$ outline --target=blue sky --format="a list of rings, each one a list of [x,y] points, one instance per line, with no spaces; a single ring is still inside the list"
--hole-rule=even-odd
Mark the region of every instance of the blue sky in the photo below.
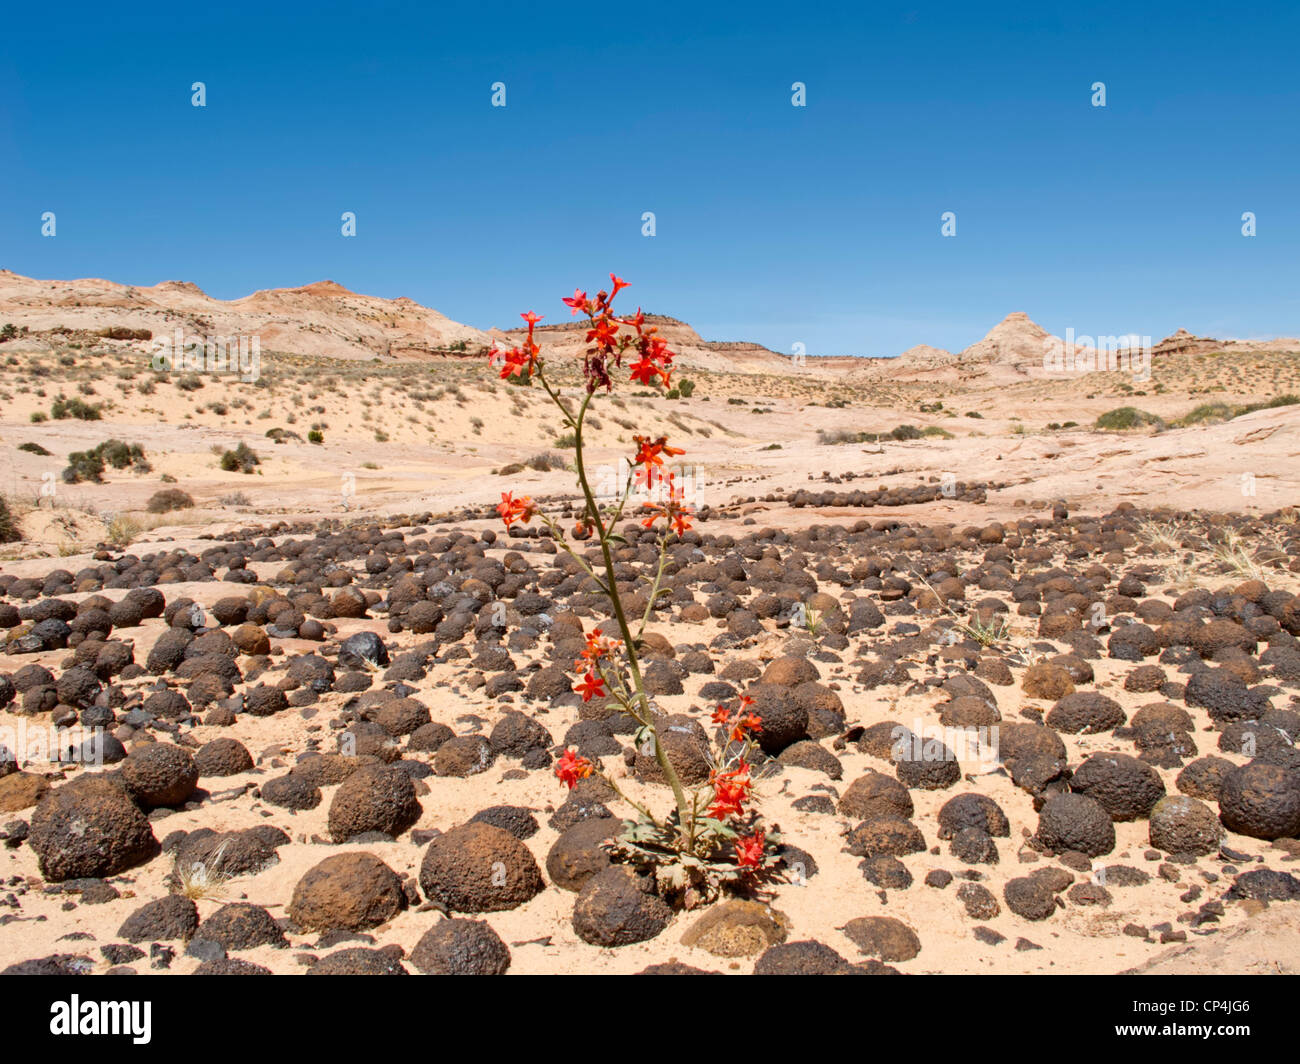
[[[137,285],[188,279],[220,299],[329,278],[368,295],[408,296],[477,327],[514,326],[522,309],[566,318],[560,299],[577,285],[594,291],[611,269],[634,284],[623,298],[691,322],[709,339],[753,339],[786,353],[798,342],[811,354],[891,355],[917,342],[960,350],[1016,309],[1057,333],[1165,335],[1180,326],[1212,336],[1300,334],[1297,256],[1300,234],[1300,80],[1294,75],[1300,12],[1294,5],[801,3],[556,5],[481,1],[446,4],[11,5],[0,41],[0,266],[40,278],[102,277]],[[41,212],[57,213],[57,237],[41,237]],[[356,212],[357,236],[340,236],[341,212]],[[206,83],[207,107],[190,106],[192,82]],[[956,212],[957,236],[940,236],[942,212]],[[505,82],[507,107],[491,107],[492,83]],[[806,83],[807,107],[791,106],[793,82]],[[1257,236],[1241,236],[1243,211],[1256,213]],[[1090,105],[1095,81],[1106,83],[1107,107]],[[643,211],[656,213],[656,236],[641,236]]]

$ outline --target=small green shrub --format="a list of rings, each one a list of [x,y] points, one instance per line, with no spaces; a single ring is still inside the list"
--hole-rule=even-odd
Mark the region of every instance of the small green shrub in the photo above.
[[[71,418],[88,421],[101,420],[102,404],[90,404],[77,397],[69,398],[59,395],[52,404],[51,415],[54,419],[59,420]]]
[[[228,472],[238,471],[250,475],[261,462],[260,457],[245,443],[241,441],[234,449],[225,451],[221,456],[219,465],[221,469]]]
[[[194,499],[186,492],[180,489],[170,488],[158,491],[148,500],[147,509],[149,513],[165,513],[194,507]]]
[[[1097,418],[1094,426],[1098,429],[1112,431],[1125,431],[1147,427],[1164,428],[1164,422],[1158,416],[1131,406],[1125,406],[1108,412]]]

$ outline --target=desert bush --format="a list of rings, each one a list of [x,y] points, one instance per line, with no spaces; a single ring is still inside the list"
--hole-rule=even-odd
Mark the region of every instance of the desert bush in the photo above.
[[[554,470],[564,470],[569,468],[569,464],[563,456],[549,452],[541,452],[526,460],[523,465],[536,471],[544,472]]]
[[[221,469],[228,472],[238,471],[250,475],[261,462],[260,457],[245,443],[241,441],[234,449],[226,450],[221,456],[219,464]]]
[[[1232,408],[1225,403],[1217,402],[1202,404],[1198,406],[1178,420],[1176,424],[1184,426],[1228,420],[1233,416]]]
[[[165,513],[194,507],[194,500],[188,493],[180,489],[170,488],[158,491],[148,500],[147,509],[149,513]]]
[[[204,387],[203,381],[199,375],[195,373],[184,373],[177,378],[174,385],[179,389],[186,392],[190,392],[198,390]]]
[[[101,483],[107,465],[117,469],[131,468],[137,472],[148,472],[151,467],[146,458],[143,448],[137,443],[128,444],[121,440],[114,438],[102,442],[90,450],[70,453],[67,458],[69,463],[62,473],[62,479],[67,483],[73,484],[87,481]]]
[[[8,502],[4,497],[0,495],[0,543],[18,542],[22,538],[15,519]]]
[[[890,435],[893,439],[901,441],[919,439],[923,435],[922,431],[915,426],[908,424],[898,426],[891,430]]]
[[[696,383],[692,380],[683,377],[677,384],[676,389],[680,394],[680,398],[690,398],[696,387]]]
[[[112,518],[107,527],[107,539],[117,547],[127,547],[143,530],[143,526],[139,520],[126,514],[118,514]]]
[[[1097,429],[1112,431],[1124,431],[1147,427],[1164,428],[1164,422],[1158,416],[1131,406],[1124,406],[1108,412],[1098,417],[1095,423]]]
[[[25,442],[17,447],[18,450],[44,457],[53,454],[51,452],[39,444],[34,442]]]
[[[101,420],[102,404],[90,404],[77,397],[69,399],[60,394],[52,404],[51,415],[54,419],[59,420],[71,418],[88,421]]]
[[[68,455],[69,464],[63,470],[61,476],[64,482],[73,484],[89,481],[96,483],[102,482],[105,466],[104,457],[96,451],[92,451],[74,452]]]
[[[104,338],[119,340],[142,340],[147,341],[153,338],[152,331],[147,329],[135,329],[119,326],[110,326],[99,330],[97,335]]]
[[[310,429],[307,435],[308,442],[315,444],[323,444],[324,440],[324,435],[319,429]]]
[[[878,434],[863,431],[857,432],[841,429],[832,430],[818,430],[817,442],[822,445],[835,445],[870,442],[875,442],[879,439]]]

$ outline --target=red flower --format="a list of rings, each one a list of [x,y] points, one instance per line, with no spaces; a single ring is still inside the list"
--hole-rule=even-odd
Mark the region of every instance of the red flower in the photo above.
[[[715,709],[712,715],[712,723],[719,725],[723,725],[727,724],[730,718],[730,713],[723,705],[719,704]]]
[[[621,644],[621,640],[614,639],[603,635],[601,629],[597,628],[586,636],[586,645],[574,665],[575,669],[590,671],[590,666],[603,659],[611,656]]]
[[[531,334],[534,324],[543,320],[543,316],[536,315],[534,311],[529,311],[520,315],[527,323],[529,328]]]
[[[740,815],[743,811],[743,802],[748,799],[752,786],[749,764],[745,764],[726,773],[714,773],[709,781],[714,789],[714,800],[708,811],[708,817],[721,820],[730,815]]]
[[[742,741],[747,733],[759,733],[763,731],[761,719],[755,714],[751,712],[738,717],[729,737],[734,741]]]
[[[662,455],[675,456],[684,454],[685,450],[668,446],[666,436],[662,436],[652,441],[649,437],[641,436],[633,436],[634,441],[638,446],[638,452],[633,461],[633,465],[643,465],[648,468],[662,466],[663,462]]]
[[[618,333],[618,324],[612,318],[604,317],[594,322],[593,328],[588,331],[586,338],[588,342],[595,341],[598,347],[607,349],[613,347]]]
[[[586,758],[578,756],[572,748],[566,750],[564,754],[558,761],[555,768],[555,774],[569,789],[573,788],[580,779],[589,777],[595,769],[592,762]]]
[[[611,273],[610,276],[613,287],[609,297],[610,303],[622,288],[629,287],[628,283]]]
[[[645,358],[633,363],[630,369],[630,379],[634,382],[648,387],[653,382],[658,381],[667,384],[667,374]]]
[[[666,518],[670,528],[680,537],[692,527],[689,520],[691,512],[684,504],[684,491],[673,484],[672,478],[669,474],[666,478],[669,488],[667,501],[649,504],[650,515],[641,522],[643,527],[649,529],[661,518]]]
[[[765,832],[758,830],[753,835],[738,839],[736,843],[736,864],[742,868],[758,868],[762,865],[765,846]]]
[[[508,529],[516,521],[521,521],[527,525],[536,512],[536,506],[529,496],[521,499],[514,499],[512,493],[502,493],[502,502],[495,508]]]
[[[604,682],[603,677],[598,677],[595,673],[588,671],[583,680],[573,685],[573,690],[582,694],[584,703],[590,701],[592,697],[605,695]]]
[[[573,297],[565,297],[562,301],[571,308],[571,314],[576,315],[580,310],[587,311],[589,304],[587,293],[576,288]]]

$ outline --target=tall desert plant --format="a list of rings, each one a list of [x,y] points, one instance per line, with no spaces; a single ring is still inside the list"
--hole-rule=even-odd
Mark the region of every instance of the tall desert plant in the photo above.
[[[754,804],[751,762],[761,721],[743,697],[734,707],[719,706],[712,719],[718,729],[708,754],[712,770],[708,782],[688,791],[664,746],[655,707],[646,690],[641,663],[642,637],[661,592],[669,546],[690,530],[693,512],[665,459],[685,453],[662,436],[634,435],[636,450],[611,492],[593,490],[583,437],[590,409],[600,392],[610,393],[623,370],[632,384],[659,389],[669,388],[674,355],[640,309],[626,318],[615,315],[612,302],[626,283],[611,273],[612,288],[591,298],[580,290],[562,302],[587,318],[586,346],[582,356],[583,387],[580,402],[568,402],[549,378],[534,331],[541,317],[530,311],[522,315],[528,326],[524,344],[488,354],[503,378],[538,383],[559,411],[575,453],[574,470],[583,499],[582,514],[571,535],[599,552],[594,562],[574,548],[564,528],[529,499],[505,492],[497,509],[507,528],[539,518],[558,547],[570,555],[609,601],[615,632],[593,629],[574,667],[579,677],[573,687],[587,701],[599,696],[637,720],[636,748],[651,753],[673,795],[674,809],[666,816],[628,798],[611,779],[606,780],[637,813],[614,844],[626,861],[653,871],[666,894],[688,906],[714,898],[721,886],[771,871],[775,837],[760,827]],[[627,541],[618,528],[639,490],[653,501],[635,506],[643,528],[658,531],[658,561],[642,615],[630,617],[615,576],[615,548]],[[570,788],[597,770],[590,760],[569,749],[557,763],[556,774]]]

